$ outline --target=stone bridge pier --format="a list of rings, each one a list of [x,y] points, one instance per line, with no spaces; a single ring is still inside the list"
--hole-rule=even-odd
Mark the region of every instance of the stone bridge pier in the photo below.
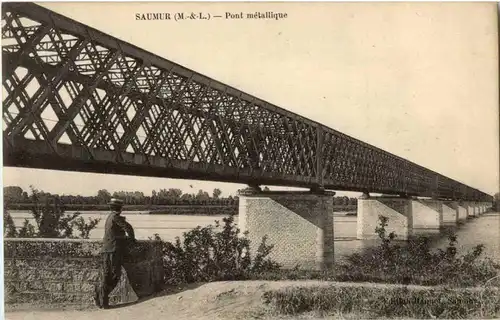
[[[491,210],[492,208],[492,203],[486,202],[484,202],[485,212],[487,212]]]
[[[388,218],[387,233],[394,232],[397,240],[406,240],[415,235],[424,234],[438,234],[444,228],[455,227],[463,223],[468,219],[474,218],[485,212],[487,207],[484,203],[465,201],[460,201],[433,199],[422,199],[396,196],[392,197],[371,197],[367,193],[358,199],[357,234],[357,239],[368,240],[376,239],[378,236],[374,230],[380,223],[379,217],[384,216]]]
[[[485,213],[489,211],[491,208],[491,204],[490,204],[486,202],[480,202],[479,204],[481,208],[481,213]]]
[[[357,218],[357,238],[361,240],[374,240],[379,238],[375,228],[380,224],[379,216],[383,216],[388,218],[388,224],[385,229],[387,234],[394,232],[397,240],[408,240],[413,234],[414,217],[412,213],[412,199],[393,196],[395,197],[371,197],[365,194],[358,199]],[[421,219],[417,218],[419,226],[427,225],[431,226],[439,223],[440,219],[437,214],[429,216],[429,219]],[[421,204],[417,204],[417,210],[420,209]]]
[[[459,202],[457,201],[448,201],[444,200],[443,203],[443,226],[446,227],[454,227],[460,224],[460,209]]]
[[[444,205],[442,201],[431,199],[410,199],[411,207],[411,213],[413,217],[413,222],[412,226],[414,235],[420,234],[439,233],[445,222],[448,223],[455,218],[450,215],[449,207]]]
[[[468,208],[467,204],[462,201],[459,201],[458,204],[458,221],[459,223],[463,223],[467,220],[468,216]]]
[[[469,218],[473,218],[479,216],[479,209],[478,205],[474,202],[469,202],[468,205],[469,208],[468,215]]]
[[[478,214],[483,214],[485,211],[484,205],[480,202],[478,202],[476,206],[477,206],[478,210]]]
[[[275,246],[270,254],[271,258],[281,264],[283,268],[293,268],[297,266],[301,269],[313,269],[320,270],[331,267],[334,261],[333,206],[333,192],[299,192],[261,191],[257,189],[239,194],[239,227],[242,232],[249,231],[248,237],[251,242],[250,249],[253,257],[256,253],[263,237],[267,238],[266,243]]]

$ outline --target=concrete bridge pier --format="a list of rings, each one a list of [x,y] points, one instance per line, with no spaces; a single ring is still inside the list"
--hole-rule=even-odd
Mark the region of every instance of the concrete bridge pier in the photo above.
[[[322,270],[333,266],[334,258],[333,209],[333,192],[299,192],[261,191],[255,188],[249,191],[241,192],[239,196],[239,227],[242,232],[249,231],[248,237],[251,242],[250,247],[251,255],[255,256],[263,237],[267,237],[266,243],[274,246],[269,257],[281,264],[283,268],[294,268]]]
[[[444,214],[446,211],[446,221],[453,219],[450,215],[448,210],[445,209],[442,201],[434,199],[412,199],[413,228],[413,232],[415,235],[422,234],[434,234],[439,233],[444,223]]]
[[[484,203],[485,211],[486,212],[490,211],[492,206],[491,207],[491,203],[486,202]]]
[[[389,219],[386,228],[386,234],[394,232],[397,240],[408,240],[413,234],[412,200],[404,197],[371,197],[366,193],[358,199],[357,218],[357,239],[364,240],[373,240],[378,239],[378,234],[374,231],[380,223],[379,217],[384,216]]]
[[[467,210],[468,218],[472,218],[476,217],[477,214],[476,213],[474,203],[470,202],[467,202]]]
[[[462,223],[466,222],[468,215],[468,207],[466,203],[462,202],[458,202],[458,223]]]
[[[386,233],[395,232],[397,240],[407,240],[413,236],[421,234],[437,234],[445,227],[454,227],[467,219],[467,211],[473,212],[473,208],[467,203],[459,203],[458,201],[431,199],[423,199],[400,197],[371,197],[365,193],[358,201],[357,228],[357,239],[364,240],[371,240],[379,238],[374,229],[380,224],[379,216],[384,216],[389,219]]]
[[[474,216],[477,217],[479,216],[481,212],[480,213],[480,208],[478,203],[477,202],[473,202],[472,204],[474,212]]]
[[[446,227],[452,227],[456,226],[459,222],[459,206],[457,201],[443,201],[443,226]]]
[[[487,203],[483,202],[482,205],[483,209],[483,213],[489,212],[488,211],[489,209]]]

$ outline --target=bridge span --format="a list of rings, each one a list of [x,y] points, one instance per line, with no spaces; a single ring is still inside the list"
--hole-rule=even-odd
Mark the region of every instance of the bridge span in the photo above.
[[[429,202],[414,210],[421,211],[428,207],[437,212],[438,221],[443,221],[443,209],[439,203],[449,202],[458,222],[461,207],[479,213],[492,201],[492,197],[481,191],[255,97],[97,30],[32,3],[3,3],[2,25],[3,139],[4,166],[21,167],[233,182],[257,186],[262,184],[310,188],[311,194],[243,195],[239,213],[244,216],[243,225],[256,227],[264,221],[255,217],[266,216],[267,221],[281,222],[288,211],[298,213],[297,229],[286,229],[286,234],[309,234],[311,241],[308,245],[316,248],[318,261],[329,255],[330,232],[324,231],[333,223],[328,210],[332,196],[323,190],[361,191],[367,197],[370,192],[396,195],[398,200],[385,200],[358,206],[359,224],[371,227],[377,213],[390,212],[395,221],[404,220],[411,230],[412,197],[430,198]],[[296,252],[308,249],[299,243]],[[54,114],[58,119],[48,119],[46,114]],[[270,220],[271,211],[277,214]]]

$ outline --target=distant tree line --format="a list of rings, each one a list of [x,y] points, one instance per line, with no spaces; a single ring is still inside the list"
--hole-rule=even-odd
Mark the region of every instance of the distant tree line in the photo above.
[[[39,199],[50,198],[58,199],[61,204],[78,205],[106,205],[112,197],[119,198],[124,200],[125,205],[216,205],[237,205],[237,197],[221,197],[222,191],[217,188],[213,189],[211,196],[207,191],[200,190],[196,193],[184,193],[179,189],[171,188],[169,189],[152,190],[152,196],[146,196],[143,192],[137,191],[118,191],[111,193],[105,189],[98,190],[95,196],[65,195],[52,194],[44,191],[38,191]],[[31,203],[28,193],[18,186],[9,186],[4,188],[4,202],[11,204],[18,204]]]
[[[234,207],[238,205],[238,196],[234,196],[223,197],[220,189],[216,188],[210,193],[200,189],[197,193],[183,193],[180,189],[174,188],[168,189],[152,190],[151,196],[147,195],[139,191],[116,191],[112,193],[105,189],[98,190],[95,195],[91,196],[73,195],[59,195],[37,190],[37,197],[43,202],[47,199],[55,199],[60,204],[69,208],[80,210],[97,210],[105,208],[112,197],[121,198],[130,209],[135,210],[160,206],[204,205],[223,206],[229,206]],[[32,198],[20,186],[8,186],[4,188],[4,202],[12,209],[25,209],[26,206],[32,203]],[[351,207],[357,205],[357,198],[350,198],[346,196],[334,197],[334,206]],[[269,190],[266,186],[265,190]]]

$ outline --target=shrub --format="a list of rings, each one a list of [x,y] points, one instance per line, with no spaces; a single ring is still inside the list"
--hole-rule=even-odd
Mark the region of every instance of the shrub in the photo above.
[[[409,240],[402,245],[394,243],[395,233],[386,234],[387,218],[379,216],[380,223],[376,230],[381,240],[380,246],[369,249],[361,253],[356,253],[347,257],[347,263],[339,264],[336,279],[343,281],[362,281],[387,282],[408,284],[470,286],[481,284],[498,275],[500,270],[500,265],[487,258],[479,259],[484,249],[484,245],[479,245],[466,254],[459,255],[456,247],[457,239],[456,235],[448,234],[449,244],[445,250],[440,249],[433,251],[430,239],[426,237],[418,237]]]
[[[279,313],[295,314],[303,312],[314,311],[323,313],[335,311],[341,313],[366,312],[375,317],[401,317],[424,318],[477,318],[492,317],[500,315],[500,292],[498,288],[487,288],[479,290],[455,289],[438,289],[422,288],[366,286],[326,286],[322,287],[298,287],[281,290],[266,291],[263,296],[263,301]]]
[[[265,272],[276,272],[280,266],[267,257],[273,246],[266,244],[266,238],[264,237],[254,257],[252,257],[249,248],[251,243],[246,237],[246,233],[241,235],[239,229],[235,227],[233,215],[223,219],[222,227],[219,222],[215,220],[215,226],[198,227],[183,234],[183,242],[177,237],[174,243],[163,241],[164,266],[166,279],[165,284],[172,285],[184,283],[203,282],[226,280],[241,280],[250,278],[254,274]],[[162,241],[156,234],[154,239]]]

